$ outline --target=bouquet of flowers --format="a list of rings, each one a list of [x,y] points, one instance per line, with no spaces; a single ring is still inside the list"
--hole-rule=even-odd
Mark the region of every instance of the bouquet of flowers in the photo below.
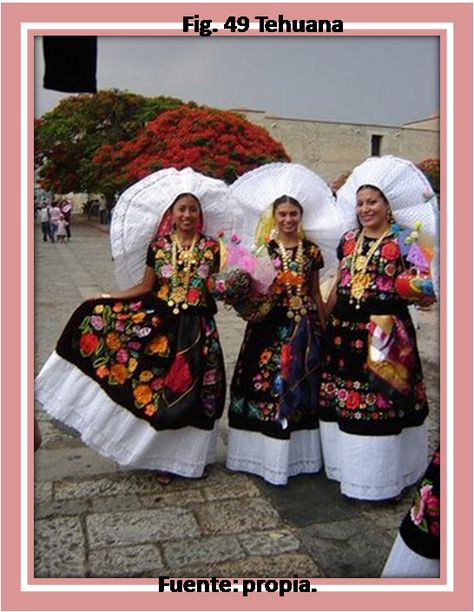
[[[402,298],[416,303],[422,306],[427,306],[436,301],[436,297],[430,272],[430,269],[434,251],[430,244],[420,232],[422,225],[418,220],[414,225],[413,231],[405,230],[401,233],[399,242],[402,254],[411,265],[411,267],[398,275],[395,281],[395,288],[397,292]]]
[[[251,252],[240,244],[240,239],[234,233],[227,242],[223,233],[221,236],[221,271],[211,276],[208,281],[208,288],[213,297],[233,307],[239,316],[249,321],[257,321],[264,317],[272,307],[273,298],[269,288],[275,278],[276,272],[266,250],[262,249]]]

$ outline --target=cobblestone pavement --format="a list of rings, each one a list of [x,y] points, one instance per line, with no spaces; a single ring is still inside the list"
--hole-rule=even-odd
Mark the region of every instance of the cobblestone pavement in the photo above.
[[[54,421],[37,406],[36,412],[43,436],[43,445],[35,455],[35,577],[153,577],[159,575],[207,577],[211,576],[266,577],[378,577],[396,534],[399,524],[411,501],[412,491],[407,491],[398,502],[374,504],[352,501],[340,495],[337,484],[329,481],[321,474],[295,477],[284,487],[273,487],[256,477],[228,472],[224,466],[227,427],[225,414],[220,424],[218,463],[213,466],[207,479],[197,481],[177,479],[167,486],[160,485],[151,471],[126,471],[83,445],[75,433]],[[61,244],[44,243],[37,228],[35,248],[35,364],[37,371],[46,359],[73,309],[85,296],[114,289],[112,264],[106,228],[73,219],[71,243]],[[435,448],[439,435],[438,312],[420,312],[419,342],[431,405],[430,426],[430,447]],[[217,316],[229,377],[232,371],[243,332],[243,322],[230,312],[222,309]]]

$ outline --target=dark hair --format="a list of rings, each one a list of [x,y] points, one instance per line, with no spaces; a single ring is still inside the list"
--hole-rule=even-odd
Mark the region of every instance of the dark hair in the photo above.
[[[299,201],[292,197],[291,196],[283,195],[278,198],[273,202],[272,207],[272,211],[274,215],[279,205],[287,203],[292,205],[298,208],[301,214],[303,214],[303,208]]]
[[[358,194],[361,190],[366,189],[371,189],[375,191],[383,198],[385,202],[388,206],[390,205],[388,200],[384,193],[377,187],[373,185],[369,184],[366,184],[362,185],[357,189],[356,194]]]
[[[199,208],[202,214],[202,212],[201,204],[198,198],[198,197],[191,193],[185,192],[180,194],[174,199],[174,200],[170,206],[171,210],[179,200],[184,197],[190,197],[194,199],[198,205]]]

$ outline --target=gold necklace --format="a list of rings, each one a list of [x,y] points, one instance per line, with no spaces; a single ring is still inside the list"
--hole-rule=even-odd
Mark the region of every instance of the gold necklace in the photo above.
[[[349,304],[355,304],[356,309],[360,309],[360,302],[362,301],[364,293],[370,283],[370,275],[367,270],[370,260],[390,230],[389,226],[385,231],[370,247],[366,255],[362,255],[363,243],[365,235],[363,228],[358,237],[355,249],[352,255],[350,272],[351,274],[350,296]]]
[[[170,297],[167,303],[170,308],[173,308],[172,312],[176,315],[180,313],[180,309],[184,310],[188,309],[189,305],[186,300],[191,278],[191,267],[196,264],[194,249],[197,241],[197,235],[193,235],[193,240],[188,248],[181,245],[175,233],[172,233],[172,261],[171,288]],[[179,275],[178,265],[183,265],[181,273]]]
[[[287,280],[284,282],[288,299],[288,303],[289,307],[287,313],[287,317],[296,321],[294,322],[299,322],[303,316],[307,315],[307,310],[304,305],[303,300],[301,296],[304,279],[303,274],[303,243],[302,239],[298,239],[297,248],[295,258],[297,269],[289,271],[291,259],[286,248],[280,238],[276,238],[278,248],[282,261],[282,268],[286,277],[288,273],[298,277],[298,281],[295,287]]]

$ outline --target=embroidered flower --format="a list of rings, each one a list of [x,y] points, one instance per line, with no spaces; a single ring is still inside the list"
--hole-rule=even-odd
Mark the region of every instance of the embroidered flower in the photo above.
[[[209,273],[209,269],[207,265],[203,264],[201,264],[198,268],[197,273],[199,277],[204,279],[208,277]]]
[[[217,381],[217,373],[215,369],[210,370],[206,371],[203,377],[203,385],[214,385]]]
[[[141,343],[135,340],[133,341],[128,342],[128,345],[127,345],[130,350],[137,351],[141,348]]]
[[[389,401],[385,399],[384,395],[378,394],[377,393],[376,403],[377,407],[381,409],[385,409],[390,408],[391,405]]]
[[[334,339],[334,343],[336,346],[340,346],[342,344],[342,340],[341,336],[336,336]]]
[[[90,320],[91,326],[98,331],[102,330],[104,327],[104,321],[102,317],[101,316],[93,315]]]
[[[145,409],[144,412],[146,415],[151,417],[152,416],[157,412],[157,408],[152,404],[148,404]]]
[[[394,282],[392,278],[384,276],[377,276],[375,281],[377,289],[387,292],[393,289],[394,286]]]
[[[123,364],[127,362],[129,357],[129,355],[127,351],[125,349],[121,348],[117,353],[116,357],[117,361],[118,362]]]
[[[133,390],[133,394],[136,402],[139,406],[143,406],[151,402],[152,398],[152,392],[150,386],[145,384],[140,384]]]
[[[140,301],[136,302],[134,302],[130,303],[129,308],[134,312],[138,311],[140,310],[142,306],[142,302]]]
[[[99,304],[95,306],[93,312],[97,314],[101,314],[104,310],[104,306],[101,304]]]
[[[322,385],[324,391],[327,396],[332,396],[336,394],[337,388],[335,384],[333,383],[327,383]]]
[[[272,261],[274,267],[276,268],[280,268],[282,264],[281,259],[278,257],[274,257]]]
[[[96,369],[96,376],[101,379],[102,379],[108,376],[109,372],[109,368],[107,366],[103,365],[102,365]]]
[[[131,357],[128,363],[128,370],[131,372],[133,372],[136,368],[138,364],[138,362],[135,358]]]
[[[347,398],[346,403],[346,407],[349,409],[354,409],[358,407],[360,402],[360,394],[356,391],[350,391]]]
[[[127,379],[129,375],[129,370],[122,364],[114,364],[110,369],[110,382],[118,384],[124,384]]]
[[[263,351],[260,356],[260,362],[263,364],[267,364],[270,359],[272,355],[272,352],[269,350],[267,349]]]
[[[163,335],[158,335],[150,341],[147,345],[146,352],[152,354],[158,354],[161,356],[167,356],[169,349],[169,342],[167,336]]]
[[[337,397],[344,402],[345,402],[348,397],[349,394],[347,390],[345,389],[340,389],[337,393]]]
[[[140,373],[139,378],[140,382],[149,382],[153,377],[153,372],[152,372],[149,370],[145,370]]]
[[[396,260],[400,254],[400,250],[397,244],[393,242],[389,242],[384,244],[381,250],[381,256],[390,261]]]
[[[346,239],[343,245],[343,255],[346,256],[350,255],[354,250],[356,245],[356,241],[353,239],[346,240],[348,239]]]
[[[394,276],[394,275],[396,271],[396,266],[392,263],[390,263],[386,265],[384,269],[385,273],[389,276]]]
[[[152,329],[149,327],[144,327],[142,328],[138,326],[134,326],[133,328],[133,332],[139,337],[145,337],[151,333]]]
[[[350,271],[348,268],[343,268],[341,272],[341,275],[340,286],[345,287],[349,285],[350,283],[351,276]]]
[[[143,312],[139,312],[135,314],[131,316],[131,318],[134,323],[140,323],[145,317],[145,313]]]
[[[373,393],[367,393],[365,400],[368,406],[371,406],[375,404],[376,400],[376,395]]]
[[[123,303],[121,302],[115,302],[112,307],[112,310],[117,313],[121,312],[123,309]]]
[[[79,347],[81,351],[84,356],[88,356],[95,352],[99,344],[99,338],[95,334],[91,333],[82,334],[79,343]]]
[[[173,272],[173,266],[169,263],[165,264],[161,267],[161,276],[165,278],[169,278],[172,276]]]
[[[362,340],[360,339],[356,339],[354,343],[355,348],[359,350],[363,348],[364,346],[364,344]]]
[[[188,290],[187,296],[187,300],[189,303],[194,304],[198,302],[199,301],[200,293],[196,288],[192,287]]]
[[[106,337],[105,341],[107,346],[110,350],[115,351],[119,350],[121,348],[122,344],[119,337],[117,333],[113,332],[109,332],[106,336]]]

